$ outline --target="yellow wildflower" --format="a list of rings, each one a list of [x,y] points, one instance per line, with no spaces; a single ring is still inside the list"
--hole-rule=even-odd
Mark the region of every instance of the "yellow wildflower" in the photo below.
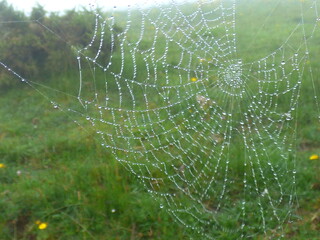
[[[47,223],[41,223],[40,225],[39,223],[38,229],[43,230],[47,228]]]
[[[310,156],[309,159],[312,160],[318,160],[319,158],[320,157],[316,154],[314,154]]]
[[[0,164],[0,168],[5,168],[7,166],[5,164],[1,163]]]
[[[196,77],[192,77],[191,80],[192,82],[196,82],[197,80],[197,78]]]

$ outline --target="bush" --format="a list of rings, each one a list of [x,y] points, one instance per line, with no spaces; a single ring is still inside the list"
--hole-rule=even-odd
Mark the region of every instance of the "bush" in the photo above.
[[[1,56],[0,61],[12,69],[24,78],[34,81],[43,81],[51,76],[62,75],[77,69],[77,65],[76,56],[79,50],[85,50],[84,54],[90,58],[94,58],[100,49],[100,54],[98,60],[100,65],[106,65],[111,52],[111,35],[109,27],[103,27],[101,13],[97,15],[92,12],[85,9],[81,11],[70,10],[61,15],[53,13],[48,15],[41,5],[34,7],[29,17],[19,11],[14,10],[5,0],[0,3],[0,20],[1,24],[0,33],[0,48]],[[18,81],[12,81],[12,74],[6,71],[0,71],[0,88],[6,86],[14,86]],[[121,31],[116,26],[115,31]],[[100,46],[101,41],[104,43]],[[86,48],[90,43],[90,47]]]

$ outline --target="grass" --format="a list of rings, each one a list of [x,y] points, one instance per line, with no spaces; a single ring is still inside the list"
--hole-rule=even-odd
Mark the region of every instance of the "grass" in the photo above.
[[[0,161],[5,167],[0,168],[0,240],[15,239],[19,240],[48,239],[131,239],[202,239],[196,232],[176,223],[169,211],[173,209],[160,199],[152,197],[147,191],[146,182],[137,178],[132,172],[148,176],[139,166],[128,171],[128,164],[122,165],[116,158],[137,161],[138,157],[120,153],[113,154],[101,145],[101,140],[96,133],[96,129],[115,134],[112,122],[112,116],[125,125],[125,119],[133,116],[105,114],[103,119],[112,123],[93,126],[85,119],[87,115],[99,118],[99,112],[93,105],[87,104],[85,110],[76,99],[77,76],[64,76],[46,83],[49,88],[35,86],[65,110],[55,109],[50,102],[31,88],[3,89],[0,95]],[[292,186],[290,177],[286,178],[286,165],[295,159],[297,174],[295,193],[291,195],[299,201],[290,221],[286,221],[279,227],[266,207],[264,214],[269,223],[266,235],[260,230],[261,214],[255,204],[257,197],[254,189],[244,191],[243,174],[258,166],[244,167],[246,150],[237,143],[243,141],[239,136],[233,135],[231,147],[227,150],[221,150],[221,145],[211,145],[206,139],[212,129],[217,132],[216,121],[210,117],[216,111],[208,104],[201,108],[193,108],[193,99],[187,100],[182,107],[160,112],[160,116],[136,114],[138,124],[127,127],[129,132],[142,139],[150,137],[150,127],[143,118],[150,117],[154,122],[159,118],[166,121],[161,126],[167,130],[174,129],[171,133],[173,139],[180,136],[181,131],[187,137],[180,142],[194,159],[205,159],[211,148],[222,152],[223,158],[236,159],[230,162],[228,173],[228,195],[223,199],[226,207],[221,208],[216,217],[218,224],[204,229],[193,217],[181,214],[185,222],[218,239],[239,239],[239,222],[246,222],[245,232],[248,239],[280,238],[282,233],[284,239],[319,239],[320,205],[319,161],[309,161],[310,154],[320,154],[320,127],[317,121],[311,81],[306,73],[302,86],[300,104],[297,111],[297,124],[295,154],[289,155],[286,163],[279,161],[281,152],[275,150],[271,141],[266,141],[266,154],[262,148],[256,147],[262,156],[272,196],[279,194],[272,172],[266,165],[267,161],[279,168],[284,187]],[[248,0],[239,5],[238,13],[247,17],[239,17],[238,45],[245,62],[254,60],[277,48],[296,25],[296,2],[286,6],[278,1],[265,1],[263,6]],[[215,175],[216,182],[204,204],[206,209],[213,210],[218,206],[217,193],[222,192],[225,175],[226,163],[222,162]],[[166,106],[167,102],[155,91],[150,93],[145,88],[132,86],[132,90],[136,96],[138,111],[148,108],[143,97],[144,93],[158,97],[150,98],[149,108]],[[177,194],[176,202],[192,208],[194,204],[173,186],[168,179],[162,184],[151,182],[152,189],[158,192],[173,192]],[[222,101],[217,103],[229,110],[236,104],[239,108],[234,116],[238,121],[250,103],[250,98],[238,104],[224,99],[214,90],[208,96]],[[109,104],[115,108],[119,107],[119,90],[114,76],[97,71],[95,77],[110,79],[108,96],[115,101]],[[163,177],[162,165],[153,168],[151,158],[156,157],[169,164],[168,155],[163,152],[156,155],[146,154],[140,161],[150,166],[152,177]],[[217,71],[210,63],[202,63],[201,68],[213,69],[208,83],[197,83],[195,89],[188,89],[192,94],[215,85]],[[165,68],[159,67],[159,82],[150,77],[149,82],[166,85],[164,76],[169,76],[172,84],[179,84],[177,70],[165,75]],[[95,89],[90,77],[93,73],[84,71],[85,80],[83,98],[90,99]],[[129,88],[121,81],[123,94],[123,108],[133,108]],[[170,45],[167,62],[178,65],[176,55],[180,53],[174,45]],[[178,94],[188,99],[188,92],[161,92],[174,102],[178,100]],[[137,79],[146,79],[148,74],[143,61],[139,59],[137,64],[140,68]],[[129,57],[124,60],[128,70],[123,75],[130,79],[134,73],[132,61]],[[317,43],[318,31],[309,46],[311,55],[320,51]],[[246,218],[241,216],[241,199],[246,196],[248,210]],[[305,65],[312,66],[314,77],[319,75],[320,66],[316,60]],[[139,46],[143,50],[150,48],[153,39],[149,37]],[[165,49],[165,36],[161,35],[155,49]],[[279,107],[285,110],[290,99],[284,98]],[[63,95],[51,88],[57,88],[64,92],[72,92],[72,96]],[[132,39],[137,39],[136,25],[130,33]],[[257,136],[248,134],[256,145],[260,141]],[[186,179],[192,179],[192,171],[185,170]],[[170,143],[169,138],[158,136],[162,143]],[[130,142],[136,149],[143,148],[139,142]],[[199,59],[194,59],[191,67],[199,67]],[[36,221],[48,224],[42,231]],[[171,153],[176,156],[180,153],[173,145]],[[209,34],[223,34],[223,30],[217,29]],[[193,77],[191,72],[182,76],[185,80]],[[306,25],[306,34],[310,33],[312,25]],[[68,108],[77,109],[81,114],[71,112]],[[113,72],[120,71],[120,66],[114,66]],[[219,142],[223,136],[212,136]],[[146,141],[144,149],[154,142]],[[280,14],[284,9],[289,13],[285,16]],[[156,30],[150,27],[149,36]],[[118,145],[124,144],[121,140],[115,140]],[[272,9],[276,9],[272,16],[268,16]],[[286,206],[279,205],[279,213]],[[176,166],[181,168],[181,162],[177,161]],[[254,82],[250,87],[258,89]],[[105,93],[98,91],[100,98]],[[209,176],[213,173],[204,169]],[[253,186],[252,177],[248,184]],[[249,6],[257,11],[247,10]],[[286,50],[286,54],[291,55],[290,50]],[[203,177],[204,185],[208,178]],[[264,181],[257,176],[259,183]],[[174,121],[167,120],[170,115]],[[184,116],[178,115],[183,110]],[[292,189],[285,189],[286,194]],[[183,38],[177,34],[176,39]],[[306,18],[306,24],[311,20]],[[225,123],[221,128],[227,128]]]
[[[183,235],[182,227],[177,234],[177,228],[171,224],[172,219],[163,211],[158,211],[148,193],[144,192],[132,176],[103,149],[94,137],[94,132],[89,132],[73,123],[63,112],[53,110],[52,106],[40,96],[30,96],[31,91],[26,89],[7,92],[1,100],[1,105],[8,108],[1,108],[1,129],[5,129],[1,134],[1,144],[0,151],[1,161],[6,167],[1,169],[1,197],[0,206],[1,210],[0,223],[1,239],[138,239],[149,238],[160,239],[164,236],[168,239]],[[35,223],[37,220],[48,223],[47,229],[40,231]]]

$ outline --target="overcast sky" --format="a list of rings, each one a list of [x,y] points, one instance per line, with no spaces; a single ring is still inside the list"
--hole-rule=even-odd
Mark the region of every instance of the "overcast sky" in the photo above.
[[[167,3],[173,0],[7,0],[8,3],[13,5],[16,9],[25,11],[27,13],[31,12],[32,7],[38,3],[44,7],[46,11],[52,11],[56,12],[79,7],[80,6],[84,6],[88,8],[91,4],[105,8],[105,9],[112,8],[115,6],[118,8],[123,8],[128,6],[128,4],[134,5],[138,4],[142,6],[146,6],[150,5],[155,2],[165,2]],[[185,0],[175,0],[175,2],[182,2]]]

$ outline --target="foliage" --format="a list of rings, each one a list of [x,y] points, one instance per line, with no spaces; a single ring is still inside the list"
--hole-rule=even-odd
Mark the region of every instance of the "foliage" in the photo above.
[[[0,19],[1,25],[0,32],[0,43],[1,61],[10,66],[20,75],[27,79],[34,81],[42,81],[53,76],[62,75],[77,69],[77,63],[76,59],[77,51],[87,46],[90,42],[95,32],[96,15],[86,9],[80,11],[70,10],[61,15],[54,13],[48,15],[42,6],[38,5],[34,7],[29,17],[21,12],[15,10],[5,0],[0,3]],[[105,32],[102,39],[104,42],[99,60],[104,64],[110,54],[111,43],[110,32]],[[3,71],[0,74],[0,88],[7,85],[12,86],[18,82],[11,79],[7,72]],[[100,44],[100,38],[92,43],[93,46],[85,53],[88,56],[94,57]],[[98,27],[96,34],[102,36],[101,31]],[[119,27],[114,27],[116,31],[120,31]]]

